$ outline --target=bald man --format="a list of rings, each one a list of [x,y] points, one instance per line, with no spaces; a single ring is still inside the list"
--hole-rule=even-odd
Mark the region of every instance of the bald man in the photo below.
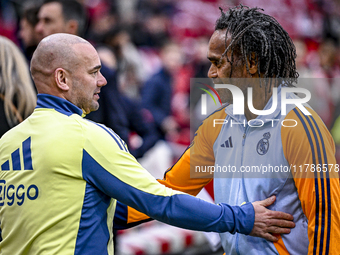
[[[101,64],[97,53],[90,43],[79,37],[68,34],[54,34],[42,40],[33,56],[31,64],[31,72],[39,93],[37,106],[33,114],[26,120],[0,138],[0,199],[0,219],[3,240],[0,244],[0,250],[3,255],[36,254],[113,254],[112,229],[118,226],[114,219],[117,200],[138,210],[155,219],[177,226],[194,230],[251,234],[257,236],[268,237],[269,233],[288,233],[293,226],[291,215],[270,211],[264,207],[274,203],[275,197],[258,202],[233,207],[226,204],[215,205],[186,194],[172,190],[158,183],[131,155],[120,137],[107,127],[82,118],[86,114],[97,109],[100,89],[107,82],[100,72]]]
[[[97,101],[99,97],[100,88],[106,85],[106,80],[100,73],[101,64],[97,53],[93,46],[85,40],[79,37],[66,34],[56,34],[46,38],[39,46],[32,59],[31,64],[31,72],[39,94],[50,94],[64,99],[72,103],[81,109],[86,114],[98,109],[99,105]]]

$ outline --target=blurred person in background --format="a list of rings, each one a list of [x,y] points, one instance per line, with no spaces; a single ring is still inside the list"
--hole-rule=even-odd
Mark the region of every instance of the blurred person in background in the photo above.
[[[67,33],[82,36],[84,36],[85,31],[87,22],[87,17],[86,10],[81,3],[75,0],[45,0],[42,5],[38,13],[38,17],[39,21],[35,28],[37,34],[40,40],[49,35],[56,33]]]
[[[307,56],[308,58],[307,65],[309,72],[302,72],[299,78],[299,86],[309,89],[312,95],[312,99],[310,103],[314,110],[318,113],[329,129],[331,129],[338,114],[336,108],[338,102],[340,97],[340,87],[338,81],[340,77],[339,57],[339,50],[335,41],[330,38],[323,38],[320,42],[316,49],[310,52]],[[313,78],[311,79],[304,79],[306,78]],[[297,52],[298,55],[301,52]]]
[[[25,58],[18,47],[10,40],[6,37],[0,36],[0,111],[0,137],[7,131],[21,122],[29,116],[33,111],[36,104],[36,95],[33,83],[29,74],[29,68]]]
[[[154,170],[157,177],[166,169],[172,165],[174,154],[170,145],[169,142],[176,140],[177,136],[179,135],[180,127],[175,118],[172,111],[172,102],[174,91],[174,81],[183,63],[183,58],[179,45],[171,41],[169,41],[161,47],[160,51],[161,67],[147,80],[146,80],[141,89],[142,108],[145,110],[145,114],[154,121],[159,138],[159,140],[149,155],[140,162],[145,168]],[[158,158],[157,162],[154,158]]]
[[[150,78],[145,82],[141,90],[142,102],[142,107],[150,111],[156,123],[158,131],[163,139],[167,139],[171,140],[171,137],[176,135],[178,131],[178,124],[174,119],[171,113],[171,101],[173,93],[173,81],[183,62],[183,60],[180,47],[175,42],[168,42],[160,49],[160,57],[162,61],[162,67]]]
[[[136,45],[140,47],[161,48],[170,38],[169,27],[172,21],[171,20],[172,15],[174,14],[176,2],[174,1],[161,1],[147,0],[145,1],[138,1],[137,8],[136,19],[133,25],[133,31],[132,38]]]
[[[36,2],[30,1],[23,8],[22,13],[20,16],[20,21],[18,35],[21,40],[23,48],[24,53],[29,62],[40,40],[38,35],[35,30],[35,28],[39,21],[38,17],[39,7],[40,6],[35,3]]]
[[[130,32],[127,27],[120,26],[116,26],[109,31],[104,34],[102,43],[108,46],[113,50],[115,55],[117,59],[117,68],[119,83],[120,91],[124,94],[130,98],[140,100],[139,92],[141,85],[145,79],[145,63],[143,60],[139,51],[135,45],[131,40]]]
[[[87,4],[85,6],[88,10],[89,21],[89,25],[85,36],[88,40],[97,44],[102,42],[104,37],[106,33],[113,29],[117,26],[119,26],[119,20],[117,12],[117,1],[99,0],[95,2],[87,1]]]

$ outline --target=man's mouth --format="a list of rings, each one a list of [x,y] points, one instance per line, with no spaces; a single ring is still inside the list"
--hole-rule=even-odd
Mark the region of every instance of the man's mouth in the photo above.
[[[94,98],[95,97],[99,99],[99,93],[101,92],[95,92],[94,94]]]

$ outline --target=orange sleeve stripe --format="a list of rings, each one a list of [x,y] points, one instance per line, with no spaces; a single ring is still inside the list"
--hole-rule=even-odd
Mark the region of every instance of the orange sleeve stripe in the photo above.
[[[316,200],[315,205],[315,220],[313,241],[313,254],[329,254],[331,223],[331,201],[330,182],[328,170],[328,163],[326,150],[323,137],[316,121],[313,115],[309,116],[304,116],[298,109],[294,109],[295,114],[299,119],[305,130],[311,148],[313,165],[317,166],[318,164],[325,165],[327,169],[326,172],[320,171],[320,175],[315,169],[314,174],[315,196]]]

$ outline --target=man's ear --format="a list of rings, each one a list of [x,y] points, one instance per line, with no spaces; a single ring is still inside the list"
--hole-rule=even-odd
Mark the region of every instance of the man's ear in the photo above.
[[[74,20],[69,20],[67,23],[67,32],[71,34],[77,35],[78,33],[78,29],[79,25],[78,21]]]
[[[59,89],[60,89],[64,91],[68,91],[69,89],[68,83],[68,79],[66,74],[66,70],[62,68],[57,68],[55,71],[54,75],[55,81]]]
[[[250,58],[248,58],[248,63],[249,71],[251,75],[256,75],[254,74],[258,73],[258,58],[255,53],[256,52],[252,52]]]

